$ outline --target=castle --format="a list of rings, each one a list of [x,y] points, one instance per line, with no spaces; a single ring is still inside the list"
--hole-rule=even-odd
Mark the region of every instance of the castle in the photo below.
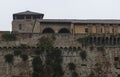
[[[55,37],[54,43],[54,47],[59,48],[62,50],[63,61],[62,65],[64,72],[64,76],[62,77],[69,77],[71,76],[71,72],[68,68],[68,64],[70,63],[74,63],[76,65],[76,69],[74,70],[78,74],[74,76],[77,77],[119,77],[120,75],[120,47],[119,49],[120,43],[120,20],[87,20],[67,19],[43,19],[44,15],[45,14],[28,11],[24,11],[26,12],[22,12],[13,14],[12,29],[12,33],[18,34],[17,35],[17,40],[8,41],[4,41],[4,39],[2,39],[2,35],[3,35],[10,32],[0,32],[0,38],[1,42],[0,47],[0,55],[1,53],[0,60],[1,58],[0,67],[1,68],[0,73],[1,77],[6,77],[8,74],[8,67],[3,58],[4,58],[5,54],[12,53],[17,49],[22,50],[21,45],[28,45],[26,46],[25,47],[25,53],[29,54],[29,59],[28,63],[31,63],[31,59],[33,55],[31,55],[32,51],[33,50],[38,48],[40,48],[36,46],[38,39],[42,37],[43,36]],[[12,68],[11,73],[13,77],[31,77],[30,74],[32,70],[31,69],[31,64],[28,64],[23,66],[20,58],[16,56],[15,61],[15,62]],[[84,55],[86,55],[86,60],[82,60],[81,53],[81,52],[85,51]],[[27,70],[23,67],[27,67],[28,72]]]

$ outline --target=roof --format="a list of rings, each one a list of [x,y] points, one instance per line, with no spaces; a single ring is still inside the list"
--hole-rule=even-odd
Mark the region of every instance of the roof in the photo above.
[[[29,11],[25,11],[23,12],[15,13],[12,15],[43,15],[45,14],[35,12]]]
[[[58,23],[96,23],[100,24],[98,23],[109,24],[120,24],[120,20],[114,20],[110,19],[112,20],[106,19],[95,19],[97,20],[93,19],[95,20],[91,19],[82,20],[74,19],[42,19],[44,20],[40,20],[40,22],[45,22]]]
[[[49,22],[58,23],[62,22],[60,23],[66,23],[64,22],[69,23],[70,23],[74,20],[66,19],[42,19],[44,20],[40,20],[40,22]]]

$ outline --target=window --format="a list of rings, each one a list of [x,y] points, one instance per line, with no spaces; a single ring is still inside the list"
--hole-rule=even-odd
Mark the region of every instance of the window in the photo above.
[[[40,15],[35,15],[34,14],[33,19],[40,19],[41,18]]]
[[[96,25],[94,22],[92,25]]]
[[[31,19],[31,17],[32,16],[28,15],[27,14],[26,19]]]
[[[85,32],[88,33],[88,28],[85,28]]]
[[[19,15],[15,17],[18,19],[24,19],[24,16],[23,15]]]
[[[106,24],[101,24],[103,26]]]
[[[19,30],[22,30],[22,24],[19,24]]]
[[[120,26],[120,24],[117,25]]]
[[[115,62],[116,61],[119,61],[119,57],[114,57]]]
[[[112,28],[112,33],[114,33],[114,28]]]
[[[110,26],[113,26],[113,24],[110,24]]]

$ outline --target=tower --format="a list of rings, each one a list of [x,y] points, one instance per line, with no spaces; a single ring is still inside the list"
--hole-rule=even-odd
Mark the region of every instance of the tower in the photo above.
[[[40,13],[33,12],[29,11],[24,11],[26,12],[22,12],[13,14],[12,28],[13,33],[14,32],[23,33],[32,33],[34,27],[36,22],[40,23],[39,22],[39,20],[42,20],[44,16],[44,14]],[[38,25],[37,29],[38,27],[37,31],[39,28],[38,29],[39,25],[39,23]]]

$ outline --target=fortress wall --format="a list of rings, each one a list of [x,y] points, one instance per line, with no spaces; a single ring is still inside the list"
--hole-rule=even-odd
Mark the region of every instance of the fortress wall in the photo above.
[[[67,77],[71,76],[71,72],[68,67],[68,63],[74,63],[76,66],[76,72],[78,73],[79,77],[85,77],[89,75],[89,73],[90,75],[92,70],[96,76],[97,77],[97,73],[98,75],[96,64],[97,64],[101,65],[99,66],[102,70],[101,73],[106,73],[107,76],[105,77],[116,77],[116,75],[120,73],[119,69],[116,69],[115,65],[115,61],[114,59],[115,57],[119,57],[120,56],[119,53],[120,48],[105,48],[104,47],[105,51],[98,51],[98,48],[96,47],[94,47],[92,51],[91,48],[88,47],[86,48],[83,47],[83,48],[75,50],[69,49],[70,48],[64,49],[62,49],[62,53],[63,61],[62,65],[63,69],[65,72],[64,77]],[[23,62],[19,56],[14,56],[15,60],[14,58],[14,65],[12,67],[11,74],[15,76],[18,76],[26,70],[25,68],[22,68],[25,66],[25,62]],[[0,49],[0,55],[1,53],[0,57],[1,61],[0,62],[0,71],[3,71],[1,72],[0,73],[1,77],[5,77],[6,74],[7,76],[7,63],[5,63],[4,58],[5,55],[9,53],[13,54],[13,51],[16,49]],[[27,64],[27,68],[28,66],[27,72],[29,70],[29,74],[30,73],[32,72],[32,68],[31,63],[33,57],[31,56],[34,56],[33,51],[34,53],[34,49],[21,49],[21,50],[29,55],[29,62],[27,62],[31,64]],[[86,59],[87,60],[82,60],[80,54],[81,51],[85,50],[87,54]],[[4,68],[4,71],[1,69]],[[118,64],[119,66],[119,63]],[[111,76],[108,76],[109,75]]]
[[[69,77],[71,74],[70,70],[68,68],[68,63],[72,62],[73,63],[76,65],[76,70],[79,76],[80,77],[85,77],[92,73],[90,72],[93,71],[93,72],[96,76],[97,77],[98,72],[95,72],[99,69],[97,68],[100,67],[102,71],[101,73],[108,76],[104,76],[107,77],[116,77],[116,75],[120,73],[120,69],[119,71],[120,65],[120,48],[116,46],[116,47],[113,46],[109,47],[103,46],[100,48],[96,46],[90,47],[81,46],[81,43],[78,42],[77,39],[88,35],[78,34],[74,34],[76,35],[70,34],[41,34],[35,33],[37,34],[25,33],[19,33],[21,34],[17,34],[17,40],[13,41],[0,41],[0,60],[1,58],[0,65],[0,72],[4,68],[4,72],[1,72],[0,73],[1,77],[5,77],[6,74],[5,74],[8,68],[6,63],[4,61],[4,56],[9,53],[12,53],[13,55],[13,51],[16,49],[21,49],[23,52],[28,54],[29,56],[29,61],[27,65],[29,65],[28,67],[31,73],[32,70],[31,63],[33,57],[31,56],[34,56],[33,51],[36,49],[31,47],[35,47],[38,41],[37,40],[42,37],[45,36],[49,37],[53,37],[54,35],[55,39],[54,42],[54,46],[60,48],[62,51],[63,62],[62,65],[63,69],[65,72],[65,73],[64,77]],[[21,69],[21,68],[26,66],[24,62],[22,62],[21,58],[15,56],[14,66],[12,68],[15,70],[12,70],[12,74],[18,76],[16,75],[20,75],[20,73],[24,73],[26,69],[27,68]],[[87,53],[86,60],[82,60],[80,54],[81,51],[85,51]],[[25,49],[19,48],[18,46],[22,45],[20,44],[24,44],[29,46],[29,48]],[[4,34],[4,32],[0,34]],[[14,48],[15,47],[17,48]],[[100,66],[97,66],[98,65]]]

